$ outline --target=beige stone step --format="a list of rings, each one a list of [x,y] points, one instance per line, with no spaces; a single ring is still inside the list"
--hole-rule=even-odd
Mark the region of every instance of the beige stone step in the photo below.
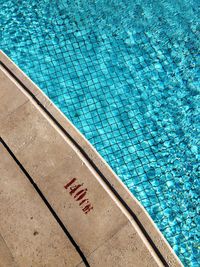
[[[71,243],[66,237],[64,233],[44,203],[27,178],[2,144],[0,144],[0,219],[0,261],[3,265],[1,266],[50,266],[75,266],[82,260],[77,252]],[[18,265],[14,265],[16,261]]]
[[[5,242],[3,238],[0,233],[0,267],[17,267],[17,265],[15,261],[14,260],[13,255],[12,255],[10,250]]]
[[[90,266],[181,266],[180,262],[164,238],[143,208],[122,184],[116,176],[102,159],[74,127],[55,107],[48,99],[5,55],[1,53],[0,86],[1,103],[0,108],[0,135],[20,163],[40,190],[84,254]],[[15,215],[20,225],[21,216]],[[31,202],[25,208],[32,210]],[[13,217],[12,212],[7,217]],[[12,187],[9,194],[12,194]],[[80,263],[81,266],[86,264]]]

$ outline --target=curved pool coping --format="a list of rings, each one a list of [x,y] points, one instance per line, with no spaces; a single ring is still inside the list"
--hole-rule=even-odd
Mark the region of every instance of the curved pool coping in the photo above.
[[[69,139],[99,176],[104,184],[112,193],[115,199],[121,203],[126,212],[128,217],[136,223],[138,230],[151,250],[155,252],[156,255],[164,266],[183,266],[179,259],[151,218],[147,212],[141,204],[131,193],[115,173],[89,142],[71,122],[62,113],[48,98],[41,90],[41,89],[28,78],[1,50],[0,52],[0,62],[3,67],[20,85],[29,97],[38,104],[40,108],[45,112],[47,116],[59,130],[63,134]]]

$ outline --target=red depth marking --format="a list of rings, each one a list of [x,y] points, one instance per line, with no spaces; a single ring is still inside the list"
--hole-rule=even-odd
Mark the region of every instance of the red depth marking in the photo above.
[[[67,190],[69,190],[69,194],[75,199],[75,201],[79,202],[79,205],[84,213],[87,214],[92,210],[93,210],[93,207],[90,202],[89,199],[83,197],[87,196],[86,195],[88,190],[87,188],[82,188],[84,184],[83,183],[79,184],[73,184],[78,180],[75,178],[73,178],[63,187]]]
[[[70,182],[65,185],[64,188],[67,189],[70,185],[76,181],[76,178],[73,178]]]

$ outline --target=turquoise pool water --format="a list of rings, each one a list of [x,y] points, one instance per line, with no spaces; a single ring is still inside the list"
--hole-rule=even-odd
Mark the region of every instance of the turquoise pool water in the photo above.
[[[94,1],[88,0],[54,0],[20,0],[0,0],[0,48],[12,58],[42,89],[98,150],[131,191],[144,206],[175,251],[185,266],[199,266],[199,231],[200,220],[197,215],[199,211],[199,141],[200,123],[199,110],[200,106],[199,81],[199,68],[200,26],[198,22],[200,1],[172,0],[134,0],[98,0]]]

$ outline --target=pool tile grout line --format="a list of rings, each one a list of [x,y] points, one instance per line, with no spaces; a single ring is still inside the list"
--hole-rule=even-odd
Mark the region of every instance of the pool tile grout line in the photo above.
[[[46,198],[40,189],[34,181],[33,179],[30,175],[17,158],[13,152],[0,135],[0,143],[2,143],[5,148],[10,155],[21,170],[25,175],[34,188],[45,204],[57,222],[63,231],[74,247],[75,249],[82,259],[82,260],[86,267],[90,267],[90,266],[83,252],[82,252],[80,248],[75,241],[72,236],[63,223]]]

